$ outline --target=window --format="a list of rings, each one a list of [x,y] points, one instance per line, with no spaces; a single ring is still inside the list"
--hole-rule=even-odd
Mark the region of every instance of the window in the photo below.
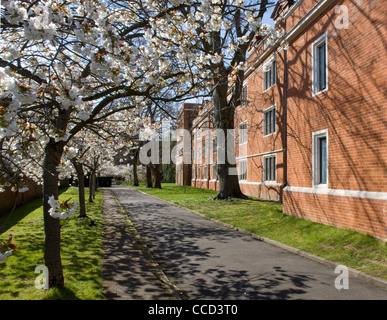
[[[204,170],[204,175],[203,179],[207,180],[208,178],[208,166],[206,165],[205,164],[204,168],[203,172]]]
[[[208,146],[206,142],[206,140],[207,139],[203,138],[202,143],[203,152],[204,156],[204,163],[205,165],[208,161]]]
[[[195,179],[195,173],[196,169],[194,166],[192,169],[192,179]]]
[[[216,136],[213,140],[213,154],[216,154],[217,152],[217,140]]]
[[[216,164],[213,164],[212,167],[212,180],[217,180],[217,171]]]
[[[239,124],[239,144],[242,144],[247,143],[247,123],[246,121]]]
[[[263,112],[263,135],[266,136],[272,134],[276,132],[276,107],[274,104],[274,106],[268,109]]]
[[[267,65],[268,70],[264,70],[263,75],[263,91],[265,91],[270,88],[276,84],[276,59],[274,58],[275,59],[266,63]]]
[[[241,100],[241,105],[242,107],[247,105],[248,104],[247,95],[247,85],[244,85],[242,89]]]
[[[197,179],[201,179],[201,168],[199,167],[197,167]]]
[[[327,186],[328,182],[328,130],[323,130],[318,132],[313,133],[313,183],[315,186],[319,185],[323,186]]]
[[[247,159],[242,159],[240,160],[239,161],[239,180],[247,180]]]
[[[312,46],[312,86],[313,96],[321,92],[326,91],[328,87],[327,78],[327,74],[328,70],[327,65],[328,65],[327,56],[327,35],[325,34],[315,41]]]
[[[263,173],[264,181],[276,181],[276,155],[270,155],[272,156],[267,156],[263,157]]]

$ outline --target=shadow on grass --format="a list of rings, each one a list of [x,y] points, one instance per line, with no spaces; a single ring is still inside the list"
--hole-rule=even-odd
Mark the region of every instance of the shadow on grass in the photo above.
[[[97,198],[95,203],[87,204],[88,213],[95,223],[90,226],[90,219],[80,218],[76,215],[71,219],[61,222],[61,252],[65,281],[65,288],[61,289],[53,288],[46,291],[36,291],[34,287],[34,280],[37,275],[34,271],[37,265],[44,265],[44,227],[42,203],[41,199],[37,199],[16,209],[9,217],[5,224],[5,218],[0,220],[0,226],[5,225],[1,232],[8,237],[8,232],[13,232],[15,241],[18,245],[18,249],[6,263],[0,265],[0,301],[4,298],[9,299],[80,300],[103,299],[102,291],[100,261],[102,228],[102,196]],[[69,198],[75,199],[78,195],[77,189],[63,189],[59,190],[63,200]]]
[[[6,232],[10,229],[17,224],[27,216],[34,211],[40,208],[43,204],[41,198],[37,198],[27,203],[21,205],[14,210],[9,212],[7,215],[0,217],[0,235]],[[59,190],[59,194],[66,192],[68,188],[62,188]]]
[[[208,201],[217,201],[222,202],[222,201],[226,203],[241,202],[241,203],[245,201],[249,202],[250,201],[252,202],[265,203],[277,205],[281,205],[281,203],[272,200],[268,200],[247,196],[242,196],[244,197],[236,198],[228,198],[224,199],[212,198],[208,199]]]
[[[0,218],[0,235],[6,232],[21,221],[23,219],[31,213],[36,210],[42,206],[42,199],[36,199],[31,202],[15,209],[14,211],[5,216]]]
[[[61,289],[53,288],[48,290],[44,298],[44,300],[81,300],[71,289],[65,288]]]

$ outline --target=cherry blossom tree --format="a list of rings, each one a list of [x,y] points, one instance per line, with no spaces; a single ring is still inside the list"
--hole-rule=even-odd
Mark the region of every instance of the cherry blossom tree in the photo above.
[[[32,177],[43,184],[45,241],[44,260],[49,272],[49,287],[64,287],[64,280],[60,252],[60,218],[69,216],[75,209],[71,206],[58,214],[58,181],[64,161],[64,154],[70,142],[85,128],[92,129],[93,124],[102,122],[127,110],[141,109],[147,106],[147,101],[176,101],[207,94],[204,90],[208,87],[213,96],[216,127],[222,130],[233,128],[233,111],[239,105],[244,74],[243,70],[247,47],[257,33],[268,33],[269,28],[261,26],[260,19],[264,13],[267,1],[245,3],[240,0],[206,0],[199,2],[191,0],[156,1],[152,0],[121,1],[117,0],[73,0],[69,1],[53,0],[2,0],[0,55],[0,164],[10,182],[15,184],[17,190],[23,190],[24,177]],[[219,198],[240,195],[237,176],[228,175],[228,169],[234,165],[227,163],[218,169],[220,183]]]
[[[49,271],[49,286],[64,287],[64,281],[60,253],[60,221],[49,214],[57,209],[59,170],[65,147],[71,139],[85,127],[92,123],[101,121],[116,113],[141,106],[146,99],[154,99],[166,87],[176,87],[177,99],[192,91],[194,76],[187,79],[178,79],[184,72],[176,69],[172,63],[169,67],[164,65],[162,57],[170,55],[174,48],[162,52],[155,52],[144,40],[144,27],[148,26],[150,18],[154,19],[166,13],[149,13],[140,1],[115,1],[75,0],[69,1],[47,0],[30,1],[22,0],[3,0],[1,17],[0,66],[0,89],[1,108],[0,113],[2,166],[9,176],[15,176],[20,171],[24,175],[31,174],[43,183],[45,242],[44,259]],[[117,100],[132,96],[131,102],[123,105],[113,103]],[[27,172],[21,163],[28,161],[32,172]],[[18,163],[10,154],[14,154],[21,159]]]
[[[217,139],[223,144],[218,144],[218,148],[222,148],[226,154],[230,154],[228,147],[234,145],[234,141],[228,142],[227,130],[234,129],[234,117],[235,109],[241,104],[242,90],[244,78],[246,61],[246,53],[251,44],[257,37],[266,38],[266,43],[269,44],[280,37],[281,33],[275,30],[268,25],[261,23],[263,15],[270,4],[268,0],[247,1],[241,0],[217,0],[189,1],[169,0],[169,7],[176,6],[174,10],[160,19],[151,21],[152,29],[148,29],[144,37],[158,45],[154,38],[168,39],[169,43],[180,44],[180,49],[177,55],[178,60],[189,62],[190,68],[200,73],[210,92],[214,108],[214,123],[217,133],[222,133],[223,139]],[[224,163],[218,163],[219,189],[217,199],[243,196],[240,189],[234,159],[227,157]],[[165,7],[165,2],[148,0],[147,7],[158,8]]]

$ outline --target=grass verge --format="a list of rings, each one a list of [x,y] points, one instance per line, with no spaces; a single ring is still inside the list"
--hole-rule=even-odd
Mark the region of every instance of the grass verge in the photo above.
[[[87,203],[87,214],[96,223],[91,227],[89,219],[79,218],[76,211],[71,219],[61,221],[61,253],[65,282],[65,288],[61,290],[54,289],[44,290],[35,289],[35,279],[39,274],[35,273],[35,268],[39,265],[44,265],[44,230],[42,200],[38,199],[15,210],[5,225],[5,217],[0,220],[1,231],[0,242],[5,242],[12,233],[14,242],[18,244],[18,250],[0,264],[0,300],[40,300],[44,299],[85,300],[103,299],[101,277],[101,249],[102,227],[102,191],[97,191],[94,203]],[[71,187],[66,189],[62,189],[58,200],[66,200],[71,197],[71,202],[78,199],[78,188]]]
[[[260,236],[275,240],[284,244],[360,271],[373,276],[387,280],[387,243],[368,235],[362,234],[358,232],[325,225],[300,218],[286,215],[282,213],[282,204],[275,202],[266,201],[255,198],[243,199],[233,199],[221,201],[208,200],[216,195],[216,191],[195,188],[178,186],[174,184],[163,184],[163,189],[149,189],[144,186],[136,187],[136,189],[170,202],[176,205],[196,211],[206,216],[249,231]]]

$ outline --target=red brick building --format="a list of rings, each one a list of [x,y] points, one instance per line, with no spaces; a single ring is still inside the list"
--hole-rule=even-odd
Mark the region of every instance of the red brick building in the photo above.
[[[194,121],[198,115],[199,109],[202,105],[190,103],[185,103],[181,108],[178,113],[177,118],[177,128],[180,129],[177,133],[177,144],[180,144],[176,158],[175,162],[176,164],[176,185],[191,185],[192,160],[191,153],[192,146],[191,135],[191,129]],[[185,159],[184,154],[184,150],[186,153],[188,149],[189,152],[188,159]]]
[[[271,15],[277,26],[286,31],[284,36],[273,45],[267,47],[264,40],[255,44],[249,52],[242,105],[235,111],[236,150],[241,190],[248,195],[283,202],[283,209],[285,213],[343,228],[352,229],[387,240],[387,70],[386,7],[383,0],[353,1],[321,0],[280,0]],[[198,187],[216,189],[216,176],[211,173],[217,159],[210,142],[203,153],[205,141],[212,139],[211,130],[204,134],[199,128],[211,128],[211,104],[201,109],[191,125],[195,133],[192,143],[193,154],[197,154],[195,160],[210,159],[201,163],[193,160],[191,184]]]

